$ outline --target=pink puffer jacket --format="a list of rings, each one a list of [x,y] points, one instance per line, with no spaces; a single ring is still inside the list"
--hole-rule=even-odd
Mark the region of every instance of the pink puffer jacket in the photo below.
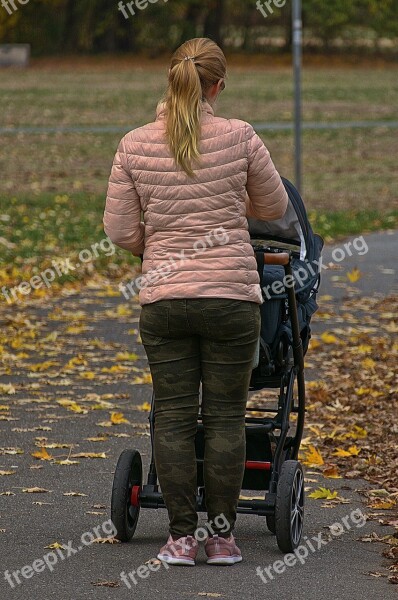
[[[165,105],[158,106],[156,121],[129,132],[121,141],[115,157],[110,177],[104,217],[104,231],[114,243],[134,254],[144,254],[142,278],[130,286],[130,292],[140,289],[139,299],[141,304],[153,303],[162,299],[213,297],[262,302],[257,266],[250,240],[246,215],[265,220],[279,219],[284,215],[288,201],[286,192],[266,147],[250,125],[244,121],[214,117],[212,106],[203,101],[202,132],[200,147],[200,162],[195,169],[195,178],[191,178],[175,164],[165,139]],[[144,219],[141,223],[141,211]]]

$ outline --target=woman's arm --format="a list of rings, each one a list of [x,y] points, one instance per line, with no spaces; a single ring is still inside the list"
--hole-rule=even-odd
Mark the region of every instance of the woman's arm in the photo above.
[[[141,208],[140,199],[135,188],[128,165],[123,139],[120,143],[115,156],[109,180],[108,189],[103,221],[105,233],[108,235],[112,242],[124,249],[131,251],[135,255],[143,254],[144,248],[144,223],[141,222]]]
[[[263,220],[275,220],[281,218],[285,214],[288,204],[288,196],[281,179],[273,163],[268,150],[254,130],[248,123],[246,127],[247,141],[248,165],[247,182],[246,187],[248,195],[246,199],[247,216]]]

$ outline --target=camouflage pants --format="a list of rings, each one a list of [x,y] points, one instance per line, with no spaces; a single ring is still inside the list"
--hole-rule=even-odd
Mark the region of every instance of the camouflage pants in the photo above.
[[[160,485],[169,515],[171,534],[175,536],[193,534],[197,527],[198,517],[195,509],[197,486],[195,439],[199,409],[199,387],[202,382],[202,400],[201,409],[205,440],[204,463],[204,480],[209,521],[220,522],[220,514],[230,527],[220,534],[227,536],[234,526],[236,519],[236,510],[244,472],[245,450],[245,411],[252,364],[260,329],[260,312],[258,304],[246,301],[209,298],[164,300],[142,306],[140,321],[141,336],[148,358],[152,376],[155,399],[154,457]]]

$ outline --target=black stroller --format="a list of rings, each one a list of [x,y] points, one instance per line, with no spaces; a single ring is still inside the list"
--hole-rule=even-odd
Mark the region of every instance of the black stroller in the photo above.
[[[246,461],[242,490],[266,492],[263,499],[246,497],[239,500],[238,512],[265,516],[268,529],[275,534],[281,552],[291,552],[299,545],[302,533],[304,513],[304,477],[302,468],[297,459],[303,431],[305,410],[304,358],[310,338],[310,320],[317,307],[315,299],[320,280],[320,258],[324,240],[313,233],[300,194],[289,181],[282,179],[289,197],[289,207],[283,219],[266,223],[249,219],[249,228],[256,256],[263,295],[261,334],[250,384],[250,391],[266,389],[279,390],[275,405],[271,407],[265,401],[254,407],[252,402],[248,403],[246,422]],[[130,541],[134,534],[141,508],[166,508],[159,487],[152,451],[147,483],[143,484],[142,460],[138,450],[126,449],[120,456],[116,467],[112,492],[111,517],[117,531],[116,538],[125,542]],[[199,414],[196,438],[197,472],[197,511],[207,511],[203,475],[204,439],[203,425]],[[154,399],[153,394],[149,417],[151,441],[154,433]],[[294,433],[290,431],[292,424],[291,413],[295,413]]]

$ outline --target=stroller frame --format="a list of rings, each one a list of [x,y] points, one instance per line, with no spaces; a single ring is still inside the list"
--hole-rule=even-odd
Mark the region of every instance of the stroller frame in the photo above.
[[[266,491],[264,499],[239,499],[237,513],[265,516],[268,528],[272,533],[276,533],[278,545],[282,552],[292,552],[299,544],[303,528],[304,506],[304,478],[301,466],[297,459],[304,426],[305,408],[304,355],[300,333],[294,285],[286,286],[286,303],[292,329],[292,353],[279,363],[279,371],[264,377],[251,386],[251,390],[267,388],[279,389],[277,408],[259,407],[246,409],[248,413],[256,411],[264,413],[264,417],[246,416],[245,423],[247,455],[242,489]],[[142,462],[138,450],[124,450],[120,456],[115,472],[112,494],[111,516],[117,531],[116,537],[121,541],[130,541],[134,534],[138,519],[140,508],[157,509],[166,507],[162,494],[159,490],[153,450],[155,421],[154,410],[154,393],[152,392],[151,408],[149,418],[152,450],[147,482],[143,484]],[[293,277],[291,261],[293,253],[266,246],[255,250],[259,269],[265,264],[284,266],[285,282]],[[206,511],[206,501],[203,480],[203,461],[204,445],[202,420],[199,414],[196,444],[198,479],[196,508],[198,512]],[[289,436],[291,413],[297,413],[297,418],[294,435]],[[248,442],[255,451],[250,457]],[[295,398],[294,385],[297,380],[297,398]],[[275,446],[272,451],[270,439]],[[267,413],[276,413],[272,418]],[[256,454],[260,450],[260,459]]]

